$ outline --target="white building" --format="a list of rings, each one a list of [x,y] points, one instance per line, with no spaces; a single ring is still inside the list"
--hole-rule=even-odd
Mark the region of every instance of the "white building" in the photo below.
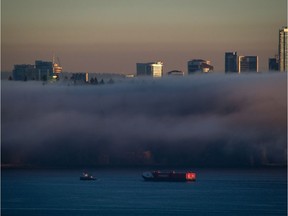
[[[137,63],[136,65],[137,69],[137,76],[141,76],[146,75],[156,77],[162,77],[163,75],[163,62],[158,61],[158,62],[141,63]]]

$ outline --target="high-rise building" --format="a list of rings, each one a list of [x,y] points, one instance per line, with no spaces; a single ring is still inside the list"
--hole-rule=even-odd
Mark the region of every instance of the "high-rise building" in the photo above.
[[[225,55],[225,72],[238,72],[237,67],[237,60],[238,62],[237,56],[237,52],[226,52]]]
[[[188,61],[188,74],[192,74],[198,72],[203,72],[205,73],[213,71],[214,68],[211,64],[210,66],[210,61],[203,60],[201,59],[195,59]]]
[[[44,79],[44,80],[46,79],[47,81],[48,77],[52,77],[53,75],[53,63],[49,61],[36,60],[35,63],[35,67],[38,73],[41,78],[39,79]]]
[[[14,65],[13,74],[13,79],[16,80],[37,80],[39,77],[36,70],[34,65],[28,64],[22,64],[18,65]]]
[[[238,72],[258,72],[258,56],[238,56]]]
[[[274,57],[276,58],[269,58],[269,66],[268,64],[269,68],[269,71],[278,71],[279,70],[279,66],[278,57]]]
[[[141,76],[146,75],[156,77],[162,77],[163,73],[163,62],[158,61],[158,62],[141,63],[137,63],[136,65],[137,69],[137,76]]]
[[[46,80],[53,77],[56,73],[54,73],[56,70],[54,67],[55,66],[52,62],[48,61],[36,60],[35,63],[35,65],[25,64],[18,65],[14,65],[13,74],[13,79],[16,80]],[[62,67],[61,66],[61,71],[59,69],[60,66],[57,64],[58,69],[57,70],[57,74],[61,72],[62,71]]]
[[[287,27],[283,27],[283,28],[279,30],[279,50],[278,48],[279,56],[279,70],[282,71],[287,71],[288,69],[288,50],[287,46],[288,42],[288,29]]]

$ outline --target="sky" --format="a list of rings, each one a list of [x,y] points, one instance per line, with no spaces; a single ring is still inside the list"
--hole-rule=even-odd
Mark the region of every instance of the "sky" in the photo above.
[[[165,77],[161,79],[133,79],[115,80],[115,84],[97,85],[68,85],[67,81],[60,81],[56,83],[44,85],[40,82],[32,81],[24,82],[3,80],[1,84],[2,97],[1,112],[1,142],[2,164],[22,164],[43,167],[82,167],[102,165],[122,166],[149,165],[157,165],[195,167],[244,167],[270,165],[287,165],[287,73],[255,73],[238,75],[234,74],[228,75],[222,74],[198,75],[186,77]]]
[[[259,55],[260,70],[268,70],[268,58],[277,54],[278,40],[278,32],[281,27],[287,25],[287,4],[286,0],[172,0],[58,0],[1,0],[1,71],[11,71],[14,64],[33,64],[36,59],[51,60],[54,52],[59,58],[64,70],[68,72],[87,72],[135,74],[137,62],[164,61],[164,72],[176,69],[187,72],[187,63],[190,59],[199,58],[210,60],[216,71],[224,71],[224,52],[229,51],[237,51],[241,55]]]

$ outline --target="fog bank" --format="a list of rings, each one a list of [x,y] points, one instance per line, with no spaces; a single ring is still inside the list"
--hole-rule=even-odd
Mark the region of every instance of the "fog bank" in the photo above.
[[[27,164],[35,166],[69,167],[106,165],[111,166],[121,165],[125,166],[144,165],[228,167],[274,165],[282,165],[287,163],[287,77],[285,73],[219,75],[207,74],[182,77],[168,77],[161,79],[129,79],[109,85],[96,86],[88,85],[68,85],[64,83],[57,83],[44,85],[40,82],[28,82],[2,81],[1,127],[2,137],[2,164]]]

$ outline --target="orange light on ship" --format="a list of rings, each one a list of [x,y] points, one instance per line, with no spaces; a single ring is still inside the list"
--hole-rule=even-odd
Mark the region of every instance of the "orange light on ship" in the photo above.
[[[196,174],[191,172],[187,172],[186,175],[186,180],[188,180],[192,181],[196,180]]]

